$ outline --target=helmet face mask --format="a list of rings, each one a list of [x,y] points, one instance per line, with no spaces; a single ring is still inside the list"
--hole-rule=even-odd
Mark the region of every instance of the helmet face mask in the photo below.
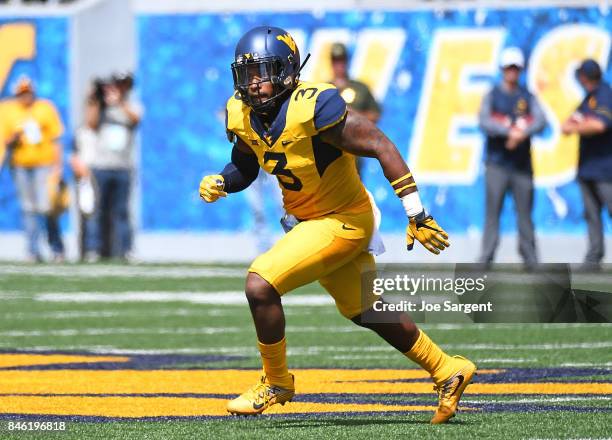
[[[235,88],[241,100],[258,114],[264,115],[272,113],[291,91],[296,87],[300,61],[299,52],[292,37],[285,31],[279,28],[262,26],[250,30],[241,38],[236,47],[235,54],[235,60],[231,66]]]
[[[276,58],[266,58],[244,62],[236,62],[232,64],[232,70],[234,82],[234,86],[243,101],[258,112],[265,112],[271,103],[268,101],[275,101],[276,98],[284,93],[285,89],[278,79],[282,76],[282,63]],[[262,87],[265,87],[265,83],[270,83],[271,87],[271,93],[266,93],[262,94]]]

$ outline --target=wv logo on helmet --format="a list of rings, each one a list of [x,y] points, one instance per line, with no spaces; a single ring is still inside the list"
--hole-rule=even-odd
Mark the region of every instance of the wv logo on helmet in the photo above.
[[[296,51],[296,44],[292,37],[287,33],[283,35],[278,35],[276,38],[281,41],[285,43],[291,50],[295,55]]]

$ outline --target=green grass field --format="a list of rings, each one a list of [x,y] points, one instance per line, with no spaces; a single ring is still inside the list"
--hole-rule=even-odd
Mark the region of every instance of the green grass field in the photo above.
[[[246,269],[238,266],[154,265],[117,266],[109,265],[28,266],[0,263],[0,438],[142,438],[389,438],[407,434],[417,438],[607,438],[612,434],[612,324],[431,324],[422,326],[448,353],[465,355],[476,362],[481,372],[462,400],[463,411],[447,426],[428,425],[436,399],[429,381],[414,365],[373,334],[342,318],[322,289],[316,283],[290,293],[286,300],[288,353],[298,392],[295,401],[257,418],[240,418],[223,415],[224,401],[258,379],[260,363],[251,318],[242,291]],[[65,421],[65,432],[9,431],[9,424],[20,421]]]

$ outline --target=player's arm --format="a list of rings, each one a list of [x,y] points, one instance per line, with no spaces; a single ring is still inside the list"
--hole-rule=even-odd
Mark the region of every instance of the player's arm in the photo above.
[[[449,246],[448,237],[446,233],[423,208],[418,192],[416,183],[406,163],[393,143],[370,121],[365,117],[355,113],[349,112],[343,121],[320,133],[321,137],[325,142],[358,156],[372,157],[378,160],[385,176],[389,181],[396,194],[401,200],[409,220],[407,235],[408,250],[411,250],[415,239],[419,241],[430,251],[437,254],[442,250]]]
[[[231,160],[219,174],[206,176],[201,180],[199,190],[200,197],[206,202],[209,203],[216,201],[219,197],[226,197],[228,193],[233,193],[241,191],[247,188],[256,178],[259,171],[259,167],[256,156],[248,145],[237,136],[232,151]]]

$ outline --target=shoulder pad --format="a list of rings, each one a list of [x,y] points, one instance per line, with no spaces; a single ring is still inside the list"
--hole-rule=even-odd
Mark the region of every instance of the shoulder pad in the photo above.
[[[236,130],[241,131],[245,130],[244,123],[244,118],[245,112],[248,112],[248,108],[237,96],[237,94],[233,94],[227,101],[226,106],[226,130],[236,132]]]

